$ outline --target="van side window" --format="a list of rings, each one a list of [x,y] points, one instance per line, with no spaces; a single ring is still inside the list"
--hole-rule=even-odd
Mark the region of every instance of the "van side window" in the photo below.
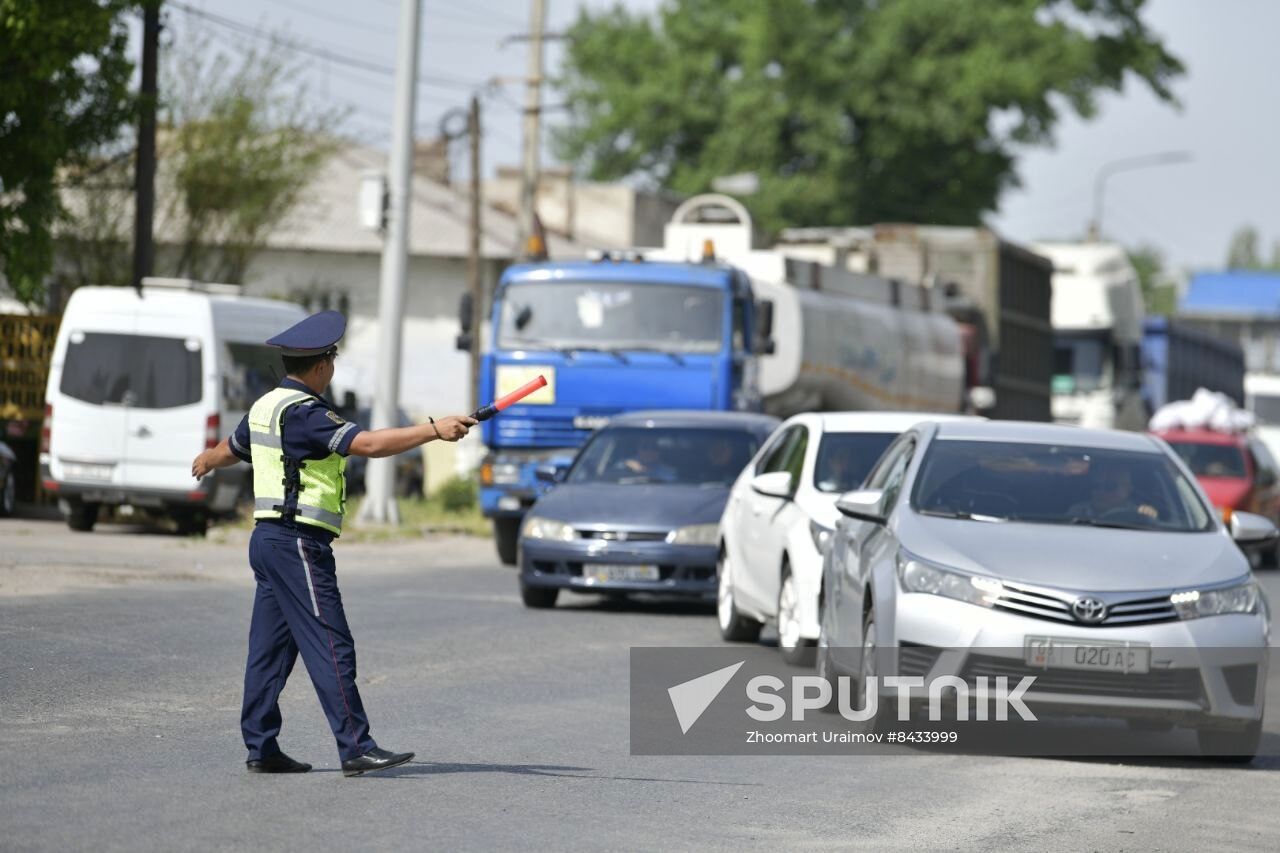
[[[202,399],[202,352],[198,345],[190,346],[187,339],[154,336],[87,332],[72,332],[69,338],[59,387],[62,394],[90,404],[120,404],[138,408],[163,409],[195,404]]]

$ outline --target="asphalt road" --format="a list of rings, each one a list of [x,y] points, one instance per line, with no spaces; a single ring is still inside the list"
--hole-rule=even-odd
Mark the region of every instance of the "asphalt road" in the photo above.
[[[628,754],[628,646],[718,644],[713,616],[707,608],[649,604],[607,605],[580,598],[549,612],[526,611],[518,601],[513,573],[495,564],[488,542],[464,540],[338,546],[340,579],[359,650],[361,692],[381,746],[418,752],[415,762],[380,776],[342,778],[332,740],[301,663],[284,694],[283,747],[317,769],[302,776],[253,776],[245,773],[238,727],[241,677],[252,591],[240,536],[219,544],[112,528],[73,536],[56,522],[0,521],[0,850],[417,849],[799,849],[803,848],[1097,850],[1275,849],[1280,832],[1280,757],[1261,757],[1248,769],[1202,762],[1061,760],[908,754],[867,757],[634,757]],[[1280,601],[1280,573],[1262,575],[1273,601]]]

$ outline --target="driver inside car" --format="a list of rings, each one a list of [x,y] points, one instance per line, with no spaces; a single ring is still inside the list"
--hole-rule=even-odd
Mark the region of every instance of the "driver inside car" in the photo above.
[[[1110,514],[1119,514],[1127,511],[1154,520],[1160,516],[1156,507],[1148,503],[1137,503],[1133,497],[1132,475],[1128,469],[1123,467],[1101,467],[1092,464],[1088,473],[1089,485],[1089,499],[1074,504],[1068,511],[1071,515],[1083,518],[1098,519]]]

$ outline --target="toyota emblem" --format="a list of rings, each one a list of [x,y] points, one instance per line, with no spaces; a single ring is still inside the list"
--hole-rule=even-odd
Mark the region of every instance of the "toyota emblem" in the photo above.
[[[1102,622],[1107,614],[1107,604],[1096,597],[1079,597],[1071,604],[1071,612],[1078,621],[1087,624],[1096,624]]]

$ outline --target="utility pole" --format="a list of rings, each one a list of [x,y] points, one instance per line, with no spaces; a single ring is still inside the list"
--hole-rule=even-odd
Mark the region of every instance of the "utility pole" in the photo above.
[[[398,426],[398,411],[403,309],[407,279],[409,226],[419,41],[420,0],[402,0],[396,69],[395,104],[392,126],[388,221],[382,259],[379,298],[379,340],[375,399],[372,414],[372,428],[379,429]],[[369,460],[366,475],[367,491],[358,520],[365,522],[399,524],[400,516],[394,493],[394,460],[389,457]]]
[[[484,292],[482,280],[481,229],[482,200],[481,193],[481,141],[480,106],[478,96],[472,95],[468,117],[468,135],[470,158],[470,194],[469,247],[467,269],[468,284],[471,297],[471,321],[472,337],[470,351],[470,372],[471,410],[478,409],[482,404],[479,397],[482,321],[484,314]]]
[[[531,0],[531,23],[523,130],[523,152],[521,194],[517,220],[517,258],[527,257],[527,241],[533,233],[538,181],[540,138],[541,92],[543,78],[543,43],[546,0]]]
[[[135,224],[132,285],[141,293],[142,280],[152,274],[154,265],[153,221],[155,201],[156,137],[156,114],[158,95],[157,72],[160,23],[159,18],[161,0],[151,0],[143,6],[143,30],[140,93],[140,111],[135,168]]]

